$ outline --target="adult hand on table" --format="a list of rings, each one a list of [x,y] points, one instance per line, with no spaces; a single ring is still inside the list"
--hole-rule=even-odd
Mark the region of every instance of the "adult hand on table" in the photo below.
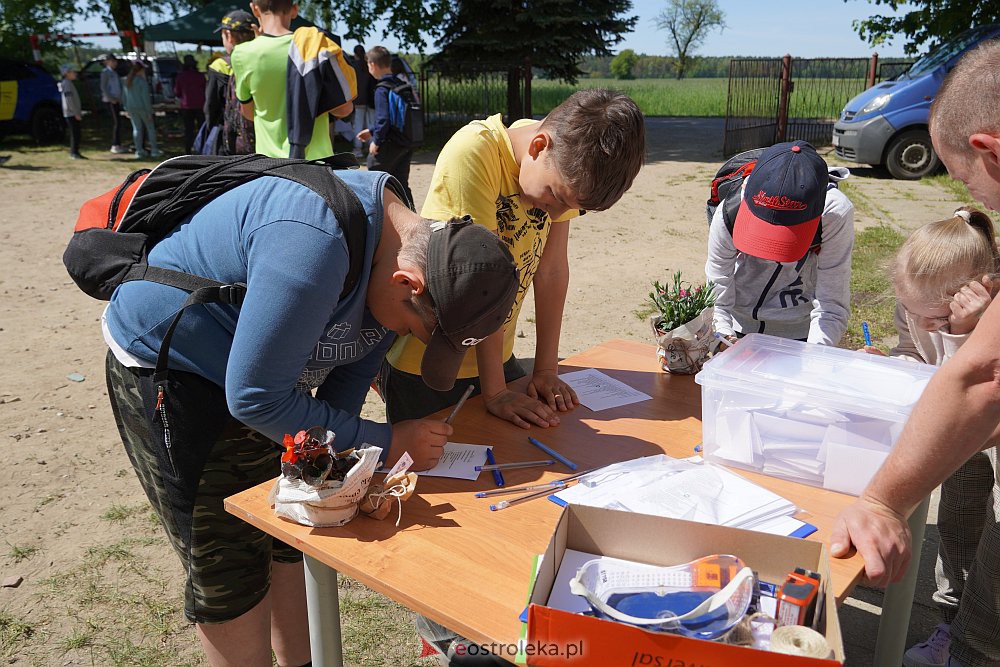
[[[544,402],[554,411],[565,412],[572,410],[580,404],[575,391],[569,385],[559,378],[555,371],[537,370],[533,373],[531,382],[527,386],[526,393],[529,397]]]
[[[559,425],[559,418],[549,406],[527,395],[505,389],[493,395],[485,397],[485,402],[487,409],[491,414],[511,422],[523,428],[530,428],[531,423],[544,428]]]
[[[435,466],[443,453],[443,447],[449,437],[453,432],[452,426],[442,421],[427,419],[413,419],[399,422],[393,425],[393,432],[390,453],[385,464],[391,466],[405,452],[409,453],[414,462],[410,468],[414,471],[420,471],[429,469]]]
[[[843,510],[835,520],[830,541],[831,556],[845,558],[851,556],[851,546],[856,547],[865,562],[865,574],[874,586],[884,587],[889,583],[900,581],[904,574],[910,561],[910,535],[906,517],[877,500],[864,496]]]

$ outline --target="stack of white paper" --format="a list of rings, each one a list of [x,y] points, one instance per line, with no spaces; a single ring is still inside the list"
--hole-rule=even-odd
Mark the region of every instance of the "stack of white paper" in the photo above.
[[[581,403],[593,411],[598,411],[652,399],[649,395],[639,391],[622,382],[611,377],[595,369],[586,369],[562,374],[560,378],[572,387]]]
[[[586,476],[577,484],[556,494],[554,498],[557,502],[602,507],[739,528],[755,529],[761,527],[768,532],[789,534],[804,526],[801,522],[775,520],[792,515],[798,510],[793,503],[719,466],[697,460],[680,460],[661,454],[607,466]]]
[[[762,402],[757,405],[748,405],[744,397],[735,395],[721,400],[716,416],[715,447],[705,449],[707,455],[714,460],[752,468],[768,475],[799,481],[841,492],[858,494],[881,464],[899,433],[900,425],[791,401]]]

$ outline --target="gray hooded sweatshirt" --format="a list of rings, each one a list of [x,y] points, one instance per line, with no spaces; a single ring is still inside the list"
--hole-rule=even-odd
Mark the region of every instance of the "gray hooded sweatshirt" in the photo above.
[[[723,219],[721,205],[716,211],[710,226],[706,278],[715,283],[716,300],[714,315],[715,330],[724,335],[762,333],[793,339],[805,339],[810,343],[836,345],[846,329],[850,310],[851,255],[854,241],[853,204],[841,191],[831,185],[827,192],[822,221],[821,245],[818,252],[812,250],[798,262],[780,263],[747,255],[737,250]],[[842,174],[832,173],[833,178],[840,181]]]

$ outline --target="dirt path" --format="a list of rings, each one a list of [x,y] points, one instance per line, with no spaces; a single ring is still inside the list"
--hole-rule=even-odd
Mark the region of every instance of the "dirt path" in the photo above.
[[[25,581],[17,588],[0,588],[0,657],[16,664],[201,664],[194,634],[179,614],[179,568],[151,517],[114,427],[103,378],[104,347],[98,324],[103,305],[78,292],[65,274],[60,259],[82,201],[115,185],[135,165],[103,155],[84,163],[69,162],[60,150],[20,150],[0,172],[0,453],[0,521],[5,545],[0,548],[0,578],[19,574]],[[708,184],[720,160],[721,119],[649,119],[649,161],[631,190],[613,210],[588,214],[573,224],[570,246],[572,276],[560,353],[567,356],[613,337],[649,340],[648,325],[633,313],[642,307],[651,281],[679,268],[691,279],[701,280],[707,232],[704,204]],[[951,211],[955,196],[938,184],[907,184],[875,178],[870,170],[860,170],[850,189],[859,200],[858,225],[889,222],[905,229]],[[398,664],[400,655],[416,655],[405,612],[377,597],[356,590],[348,600],[357,623],[346,628],[351,659],[364,664]],[[529,298],[519,324],[518,355],[531,357],[534,345],[534,305]],[[371,636],[369,619],[383,626],[387,616],[399,632],[389,641],[399,642],[397,658],[384,658],[384,645]],[[432,173],[432,154],[420,154],[412,172],[412,190],[421,201]],[[369,400],[365,414],[378,416],[381,406]],[[80,383],[66,377],[77,372],[86,378]]]

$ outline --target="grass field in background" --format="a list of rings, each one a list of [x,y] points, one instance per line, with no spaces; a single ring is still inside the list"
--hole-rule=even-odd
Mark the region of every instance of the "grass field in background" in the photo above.
[[[652,116],[676,116],[721,117],[725,116],[728,79],[689,79],[678,81],[674,79],[652,79],[630,80],[604,79],[581,79],[576,86],[554,81],[534,79],[531,88],[533,114],[545,115],[576,90],[590,88],[609,88],[623,91],[635,100],[645,115]]]

